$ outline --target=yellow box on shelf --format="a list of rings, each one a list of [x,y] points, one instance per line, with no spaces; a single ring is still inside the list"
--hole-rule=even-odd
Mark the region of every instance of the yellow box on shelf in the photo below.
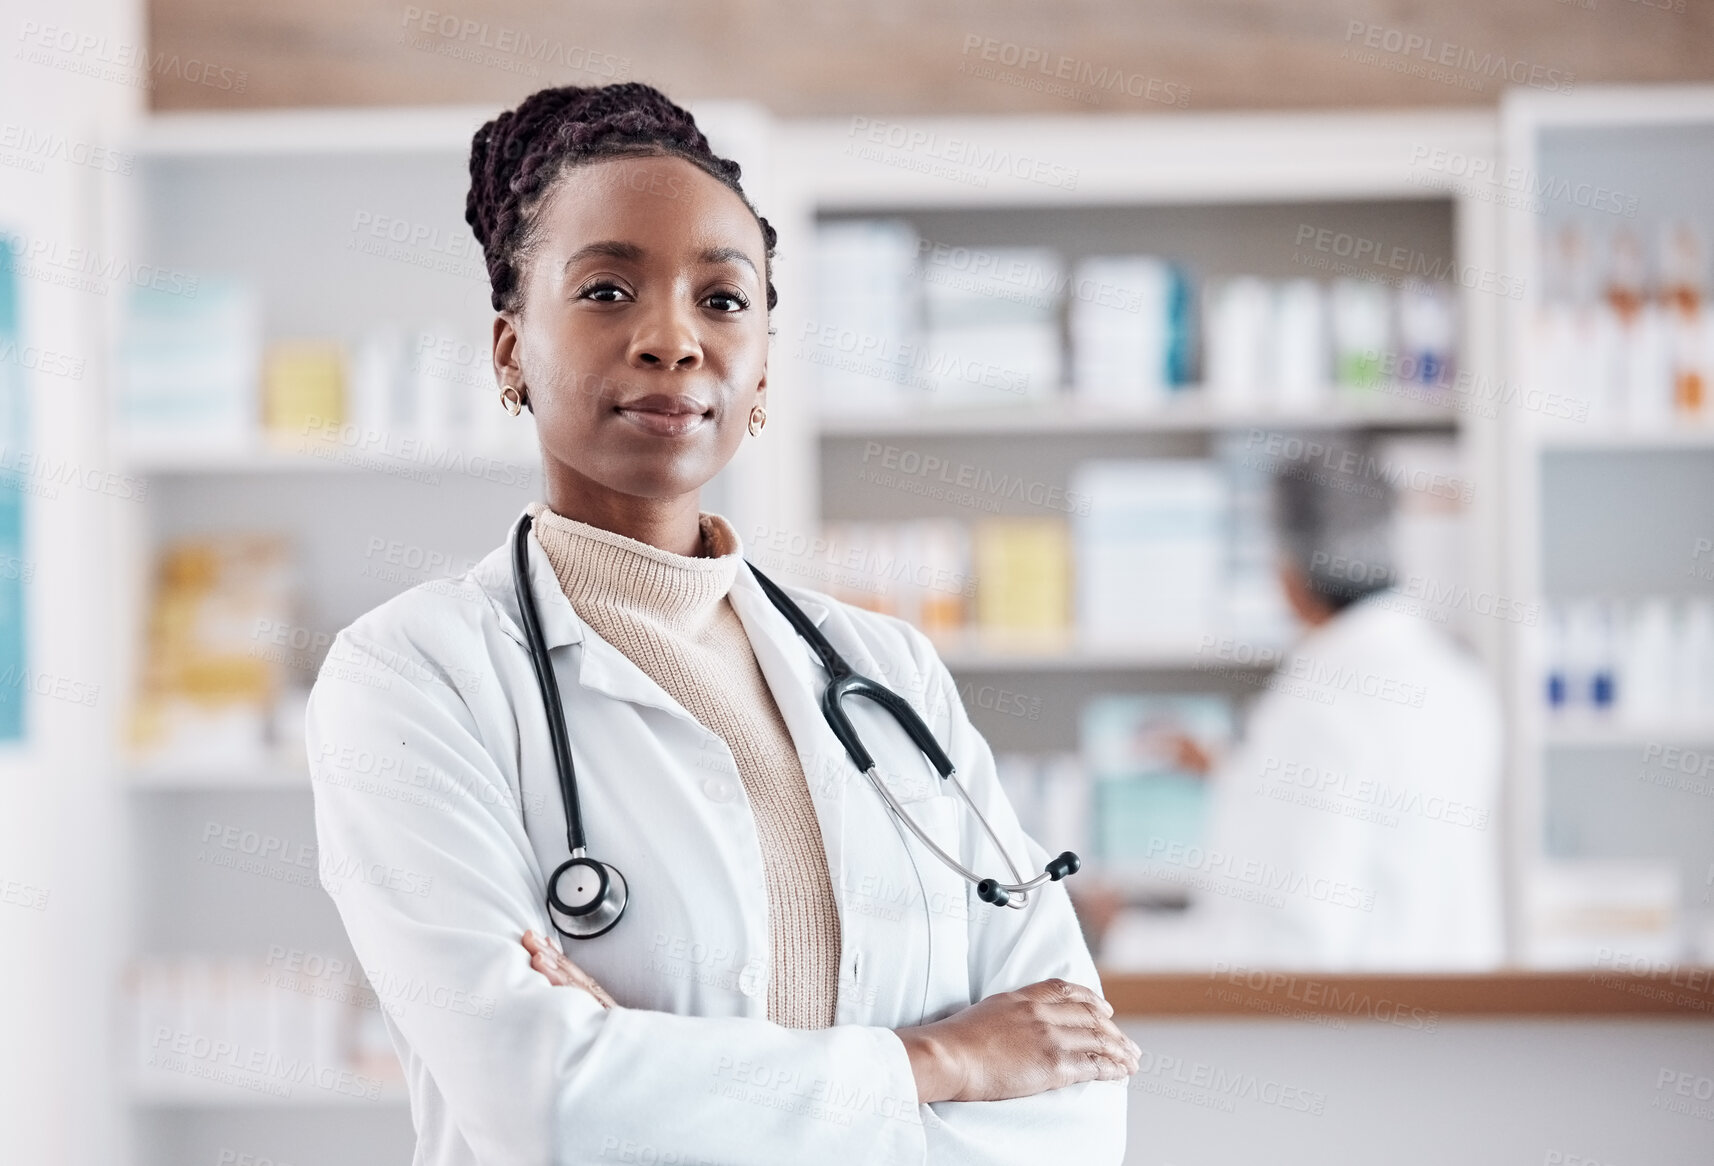
[[[300,436],[328,425],[337,425],[343,420],[345,401],[345,353],[339,342],[328,340],[288,340],[270,345],[265,359],[263,413],[265,427],[275,436]]]
[[[1071,622],[1072,549],[1069,527],[1063,520],[1051,517],[986,518],[975,523],[976,624],[980,642],[988,650],[1069,648]]]
[[[201,535],[171,542],[160,550],[146,627],[140,675],[129,722],[130,760],[138,765],[253,767],[269,756],[276,708],[289,681],[313,672],[320,659],[310,651],[309,630],[292,618],[295,570],[289,542],[282,536],[262,532]],[[302,738],[299,728],[288,743]]]

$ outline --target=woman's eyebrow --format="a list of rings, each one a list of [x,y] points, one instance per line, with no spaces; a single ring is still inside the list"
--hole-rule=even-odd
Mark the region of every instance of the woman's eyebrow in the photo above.
[[[595,257],[612,258],[636,262],[643,258],[643,249],[637,244],[614,240],[605,240],[591,243],[581,248],[568,257],[564,266],[568,268],[585,259]]]
[[[755,265],[748,255],[740,249],[728,247],[716,247],[705,249],[698,258],[705,264],[716,264],[730,262],[740,262],[749,267],[753,273],[757,271]]]
[[[611,258],[635,262],[644,258],[643,247],[633,243],[616,240],[603,240],[587,244],[569,256],[564,266],[568,268],[588,258],[599,257]],[[740,262],[756,273],[755,264],[742,249],[730,247],[709,247],[699,253],[698,260],[705,264],[717,264],[731,262]]]

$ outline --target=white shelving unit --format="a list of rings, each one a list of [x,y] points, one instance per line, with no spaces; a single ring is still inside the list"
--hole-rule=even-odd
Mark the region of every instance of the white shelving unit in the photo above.
[[[1552,602],[1589,596],[1625,601],[1649,594],[1708,595],[1714,588],[1685,571],[1691,543],[1675,556],[1675,540],[1714,534],[1714,415],[1640,425],[1625,420],[1576,422],[1512,408],[1501,416],[1506,544],[1502,593]],[[1539,627],[1507,625],[1506,662],[1509,694],[1512,876],[1515,888],[1512,948],[1525,963],[1548,958],[1526,903],[1563,861],[1669,859],[1680,868],[1686,944],[1677,958],[1695,958],[1688,945],[1693,928],[1714,926],[1705,883],[1714,867],[1714,814],[1703,796],[1638,780],[1651,745],[1707,750],[1714,741],[1714,721],[1639,725],[1588,717],[1555,719],[1546,712],[1544,638]],[[1592,212],[1570,194],[1542,199],[1538,214],[1511,211],[1505,223],[1505,265],[1530,291],[1507,311],[1504,353],[1507,380],[1528,390],[1550,390],[1533,347],[1537,311],[1545,298],[1563,290],[1544,284],[1543,231],[1573,220],[1595,228],[1633,228],[1652,252],[1658,224],[1687,214],[1714,231],[1714,87],[1604,87],[1569,96],[1510,91],[1501,109],[1504,152],[1509,169],[1542,189],[1574,192],[1601,184],[1634,200],[1635,218]],[[1554,487],[1574,479],[1593,484],[1571,498]]]
[[[1148,251],[1180,260],[1192,271],[1193,287],[1212,274],[1318,275],[1290,258],[1297,223],[1338,223],[1354,213],[1368,230],[1450,248],[1460,267],[1494,270],[1499,246],[1493,208],[1476,197],[1426,188],[1421,160],[1442,150],[1468,158],[1492,158],[1497,150],[1493,119],[1482,115],[1196,115],[1167,117],[1091,116],[897,120],[885,126],[887,141],[992,143],[1077,176],[1070,188],[994,171],[982,181],[949,179],[940,168],[879,162],[861,148],[872,126],[859,118],[782,125],[776,152],[792,162],[775,177],[791,220],[777,222],[784,240],[807,238],[819,218],[897,216],[916,222],[923,236],[955,246],[1047,245],[1072,254]],[[786,530],[813,532],[823,520],[957,516],[954,509],[865,493],[825,470],[840,453],[866,441],[919,440],[924,451],[981,451],[985,467],[1063,486],[1070,466],[1082,456],[1196,455],[1217,435],[1255,430],[1337,428],[1456,434],[1466,470],[1482,480],[1493,473],[1495,442],[1491,420],[1382,391],[1357,404],[1336,395],[1318,410],[1216,409],[1193,388],[1152,410],[1094,407],[1062,391],[1053,399],[985,409],[948,407],[905,415],[816,417],[813,402],[781,401],[787,413],[779,440],[793,444],[785,460],[803,485],[792,494]],[[1197,667],[1194,651],[992,652],[954,640],[942,649],[954,672],[1013,673],[1061,712],[1030,726],[1027,744],[1001,716],[980,725],[997,748],[1074,749],[1074,706],[1096,676],[1130,672],[1127,684],[1184,683]],[[1466,291],[1460,310],[1460,367],[1478,378],[1497,375],[1496,303]],[[1497,504],[1491,491],[1478,491],[1469,513],[1468,566],[1472,583],[1492,582],[1498,555]],[[796,338],[813,319],[813,293],[799,264],[782,275],[779,337]],[[1497,660],[1498,638],[1491,628],[1469,628],[1486,659]],[[800,357],[792,385],[815,386],[817,366]],[[1221,688],[1204,675],[1191,688]]]
[[[1450,409],[1431,406],[1408,406],[1388,401],[1388,390],[1376,390],[1377,402],[1362,404],[1336,402],[1322,410],[1221,410],[1206,405],[1206,390],[1193,386],[1178,390],[1182,397],[1158,408],[1142,409],[1095,405],[1067,396],[1069,390],[1059,390],[1065,400],[1000,408],[952,409],[894,417],[832,416],[819,422],[823,437],[848,437],[946,434],[963,435],[1021,433],[1082,434],[1240,431],[1251,428],[1368,427],[1395,429],[1444,429],[1454,424]]]
[[[1326,276],[1290,255],[1302,225],[1351,223],[1358,232],[1452,257],[1460,270],[1497,271],[1500,241],[1494,208],[1475,192],[1432,189],[1422,160],[1440,155],[1492,160],[1498,152],[1495,123],[1488,115],[1198,115],[895,120],[885,126],[887,141],[987,144],[1077,175],[1074,186],[1043,184],[996,171],[979,182],[946,175],[926,146],[916,167],[905,149],[880,162],[861,148],[871,124],[859,119],[788,123],[779,129],[777,185],[790,220],[775,220],[784,240],[807,239],[819,219],[887,216],[913,221],[922,237],[955,247],[1051,246],[1068,255],[1148,252],[1182,262],[1195,288],[1217,275]],[[1050,399],[984,409],[943,407],[902,415],[816,415],[817,365],[800,357],[790,383],[810,400],[782,399],[784,463],[797,477],[784,529],[814,535],[822,522],[967,517],[955,507],[853,483],[854,451],[871,442],[911,442],[914,450],[1060,488],[1083,457],[1204,456],[1218,439],[1254,430],[1349,430],[1454,436],[1464,471],[1480,485],[1466,511],[1465,571],[1471,587],[1492,590],[1498,575],[1500,502],[1492,488],[1498,443],[1492,414],[1426,405],[1394,385],[1357,402],[1335,393],[1317,410],[1219,409],[1195,386],[1178,390],[1158,408],[1093,407],[1062,389]],[[1212,663],[1192,646],[1129,649],[1075,642],[1063,650],[994,650],[972,632],[937,642],[977,724],[997,753],[1064,754],[1078,749],[1079,709],[1089,696],[1116,691],[1221,692],[1244,704],[1258,693],[1267,668]],[[1486,292],[1461,292],[1458,366],[1478,384],[1497,380],[1499,302]],[[800,263],[782,272],[777,328],[781,340],[797,338],[816,323],[813,293]],[[1501,635],[1487,620],[1461,628],[1497,676]],[[986,712],[978,693],[1001,690],[1026,698],[1029,718]],[[1141,901],[1159,892],[1179,893],[1115,869],[1107,873]],[[1052,513],[1012,507],[1002,513]]]

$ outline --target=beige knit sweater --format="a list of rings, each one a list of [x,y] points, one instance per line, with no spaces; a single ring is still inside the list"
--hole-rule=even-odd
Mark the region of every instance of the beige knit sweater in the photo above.
[[[686,557],[559,514],[537,501],[528,507],[534,530],[575,612],[604,640],[616,647],[731,749],[754,814],[764,863],[770,926],[769,1020],[790,1028],[827,1028],[834,1023],[841,941],[839,920],[819,824],[796,750],[728,595],[741,564],[741,546],[735,530],[723,516],[704,511],[699,518],[706,555]]]

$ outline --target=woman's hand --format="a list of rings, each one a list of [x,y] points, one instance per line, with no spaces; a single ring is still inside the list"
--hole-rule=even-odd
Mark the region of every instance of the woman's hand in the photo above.
[[[906,1045],[918,1084],[919,1102],[997,1100],[1032,1095],[1088,1080],[1119,1080],[1137,1072],[1141,1050],[1112,1022],[1113,1007],[1087,987],[1056,977],[992,996],[937,1022],[896,1031]]]
[[[532,953],[531,966],[546,977],[555,986],[578,987],[592,993],[605,1009],[615,1006],[615,1001],[591,976],[563,954],[556,939],[552,937],[545,939],[528,929],[522,939],[523,946]]]

